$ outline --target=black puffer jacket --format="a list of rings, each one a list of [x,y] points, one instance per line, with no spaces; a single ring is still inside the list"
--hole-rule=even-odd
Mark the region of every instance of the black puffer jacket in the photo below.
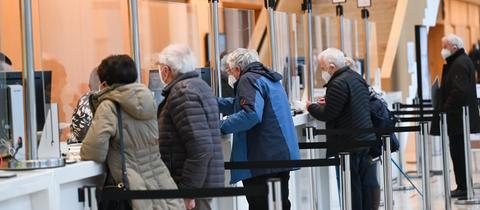
[[[179,188],[197,188],[220,187],[224,187],[224,162],[220,137],[219,120],[219,112],[217,100],[212,91],[206,83],[198,78],[197,72],[189,72],[178,76],[174,81],[164,88],[163,93],[165,100],[159,105],[158,116],[158,120],[160,148],[163,160],[169,169],[171,174]]]
[[[329,82],[325,85],[327,88],[325,97],[326,105],[316,104],[311,104],[308,108],[309,113],[315,118],[321,121],[326,121],[326,129],[344,129],[367,128],[372,128],[373,126],[370,115],[369,98],[370,98],[367,84],[360,75],[352,70],[347,66],[335,72]],[[327,135],[327,144],[328,142],[327,156],[331,156],[336,155],[339,151],[358,151],[366,149],[359,148],[353,150],[348,150],[348,145],[353,141],[375,140],[375,134],[361,134],[355,135],[346,133],[345,135]]]
[[[443,67],[442,78],[438,102],[438,107],[439,111],[447,113],[447,117],[448,135],[456,135],[463,134],[463,128],[462,107],[467,105],[469,106],[470,124],[471,133],[476,133],[480,132],[480,119],[477,100],[475,70],[474,65],[463,49],[461,49],[456,52],[446,59],[447,63]],[[431,134],[435,135],[439,135],[439,129],[438,116],[432,123],[432,127]]]

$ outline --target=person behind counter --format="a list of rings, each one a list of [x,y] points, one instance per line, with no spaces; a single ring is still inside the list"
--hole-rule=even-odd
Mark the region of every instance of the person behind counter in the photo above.
[[[0,52],[0,72],[3,71],[13,71],[12,66],[12,62],[10,58],[6,55],[4,53]]]
[[[161,80],[166,85],[163,91],[164,101],[159,105],[158,112],[159,139],[162,158],[167,165],[175,181],[180,189],[189,188],[205,188],[224,187],[224,162],[220,137],[218,104],[214,95],[207,83],[200,79],[198,74],[195,70],[195,57],[192,50],[184,45],[174,44],[165,48],[159,55],[157,62]],[[197,210],[211,210],[211,199],[184,199],[187,209],[193,208]]]
[[[72,117],[72,122],[70,126],[71,134],[68,140],[67,139],[68,144],[79,143],[83,141],[92,121],[93,115],[91,108],[90,98],[95,92],[99,91],[100,87],[100,81],[97,72],[97,68],[94,68],[90,74],[89,83],[89,87],[90,91],[81,96],[77,103],[77,105],[73,112]]]
[[[82,144],[80,153],[82,160],[92,160],[102,163],[106,163],[109,176],[106,180],[111,180],[115,183],[120,183],[122,179],[122,173],[119,147],[119,132],[124,132],[124,154],[128,181],[130,190],[143,190],[176,189],[176,185],[170,175],[168,170],[160,157],[158,138],[158,130],[156,118],[156,106],[152,94],[143,84],[135,83],[137,79],[137,74],[134,61],[127,55],[114,55],[108,57],[101,62],[97,71],[101,84],[101,90],[93,95],[92,106],[94,115],[92,123]],[[158,199],[156,200],[131,200],[131,207],[135,210],[155,209],[168,210],[181,210],[185,209],[182,199]],[[122,130],[118,130],[116,103],[120,104],[123,126]]]
[[[326,129],[372,128],[373,126],[370,115],[368,86],[363,78],[356,72],[351,69],[347,64],[343,52],[337,49],[330,48],[319,54],[318,58],[323,79],[327,82],[325,100],[320,103],[307,103],[307,108],[310,114],[318,120],[326,122]],[[373,206],[374,196],[378,196],[379,192],[373,192],[370,183],[376,179],[376,174],[372,172],[375,165],[371,165],[368,148],[357,148],[351,151],[350,150],[351,158],[352,210],[369,210],[378,208],[378,206]],[[366,134],[352,135],[346,134],[344,135],[327,135],[327,143],[330,145],[326,152],[328,157],[337,155],[340,151],[347,151],[346,146],[353,141],[362,141],[373,140],[376,138],[374,134]]]
[[[221,113],[230,115],[221,124],[221,131],[225,134],[233,133],[233,144],[231,161],[259,161],[282,160],[296,160],[300,158],[296,132],[290,110],[288,98],[280,81],[283,76],[269,69],[259,62],[259,57],[256,51],[240,48],[228,54],[227,61],[229,74],[234,77],[234,98],[218,98]],[[292,168],[283,168],[280,169],[231,170],[231,184],[242,181],[244,186],[262,185],[266,187],[267,180],[271,178],[281,178],[282,196],[282,205],[284,210],[289,210],[291,206],[288,196],[288,182]],[[268,203],[267,194],[262,197],[256,197],[246,196],[250,210],[261,210],[268,209]]]

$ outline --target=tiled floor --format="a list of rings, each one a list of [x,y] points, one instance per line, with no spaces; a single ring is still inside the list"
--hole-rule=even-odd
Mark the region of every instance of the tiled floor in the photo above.
[[[410,190],[408,191],[394,191],[394,209],[399,210],[413,210],[422,209],[422,200],[420,195],[414,190]],[[443,175],[431,177],[432,206],[432,210],[440,210],[445,209],[444,189],[443,182],[444,184]],[[452,199],[452,210],[465,210],[480,209],[480,205],[456,205],[455,203],[456,199]],[[416,185],[419,190],[422,191],[422,180],[418,178],[412,180]],[[477,172],[473,174],[474,183],[480,183],[480,174]],[[450,173],[452,186],[456,186],[453,175],[453,173]],[[477,196],[480,200],[480,190],[476,189]],[[411,186],[405,179],[405,185]],[[438,162],[440,157],[434,157]]]
[[[399,210],[411,210],[422,209],[422,200],[419,194],[414,190],[407,191],[394,191],[394,209]],[[443,185],[443,176],[436,176],[432,178],[432,189],[431,187],[432,193],[432,210],[438,210],[445,209],[445,203]],[[452,210],[463,210],[480,209],[480,205],[472,205],[468,206],[464,205],[458,205],[454,204],[457,199],[452,199]],[[421,191],[421,179],[415,179],[414,181],[418,186]],[[477,193],[480,193],[478,190],[477,189]]]

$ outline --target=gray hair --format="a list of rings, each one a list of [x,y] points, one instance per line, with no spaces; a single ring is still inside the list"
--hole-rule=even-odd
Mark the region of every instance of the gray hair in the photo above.
[[[0,72],[4,71],[6,72],[13,71],[12,67],[8,64],[6,62],[0,61]]]
[[[345,67],[347,65],[346,62],[344,53],[338,49],[334,48],[328,48],[319,54],[318,59],[320,62],[323,61],[327,62],[329,64],[334,64],[337,68],[338,69]]]
[[[185,45],[181,44],[172,44],[161,50],[163,51],[159,54],[155,64],[159,65],[161,64],[169,66],[174,74],[181,74],[191,72],[195,70],[196,64],[196,59],[193,52],[190,48]]]
[[[97,72],[98,68],[99,67],[95,67],[90,74],[89,81],[89,87],[91,91],[97,91],[99,90],[99,86],[101,83]]]
[[[242,48],[238,48],[229,54],[226,61],[228,65],[230,68],[239,67],[241,71],[245,69],[246,66],[254,62],[258,62],[260,61],[258,53],[255,50]]]
[[[442,41],[447,41],[445,42],[449,43],[454,46],[458,49],[460,49],[464,48],[464,44],[462,39],[457,35],[453,34],[446,35],[448,36],[443,37]]]
[[[345,64],[349,66],[350,68],[351,69],[355,71],[357,70],[357,65],[355,61],[350,57],[346,56],[345,59]]]
[[[229,54],[224,55],[221,59],[220,64],[220,69],[222,72],[226,72],[228,68],[228,64],[227,61]]]

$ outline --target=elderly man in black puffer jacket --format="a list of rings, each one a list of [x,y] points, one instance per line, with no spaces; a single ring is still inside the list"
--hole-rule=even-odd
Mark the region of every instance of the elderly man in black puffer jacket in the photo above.
[[[319,103],[307,104],[307,108],[310,114],[315,118],[321,121],[326,121],[326,129],[349,129],[370,128],[374,127],[370,115],[369,98],[370,98],[367,84],[361,76],[350,68],[346,63],[344,54],[339,49],[329,48],[321,53],[318,58],[323,78],[327,82],[325,100]],[[356,135],[347,133],[343,135],[327,135],[327,144],[328,142],[327,156],[332,156],[336,155],[340,152],[346,151],[350,152],[351,158],[352,210],[365,210],[378,209],[379,194],[378,183],[376,180],[375,165],[371,163],[368,153],[368,148],[349,148],[352,142],[359,141],[373,141],[376,139],[375,134],[358,134]]]
[[[161,79],[167,86],[163,89],[164,101],[159,105],[158,114],[159,139],[162,158],[179,188],[208,188],[224,186],[224,162],[220,137],[219,118],[219,110],[217,100],[209,86],[203,81],[195,71],[195,58],[191,49],[183,45],[170,45],[161,52],[157,61]],[[210,210],[211,199],[196,199],[196,201],[185,199],[187,209]]]

